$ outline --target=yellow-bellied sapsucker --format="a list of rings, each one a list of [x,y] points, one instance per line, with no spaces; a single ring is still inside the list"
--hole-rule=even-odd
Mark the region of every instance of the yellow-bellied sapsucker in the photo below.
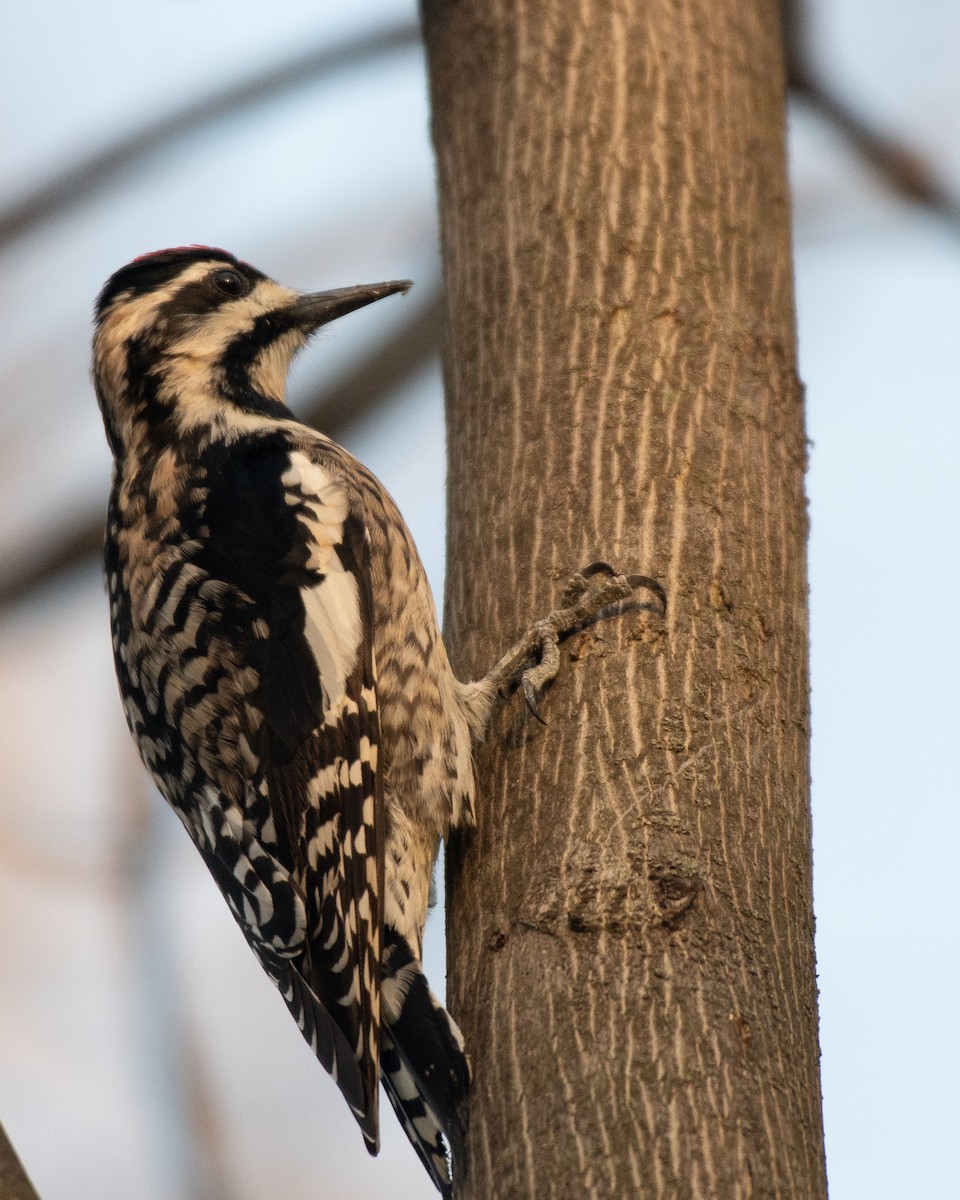
[[[220,249],[186,247],[144,255],[110,277],[97,302],[93,372],[114,466],[105,551],[115,662],[126,717],[146,766],[195,842],[257,957],[356,1116],[371,1152],[378,1149],[378,1077],[430,1176],[446,1198],[463,1153],[469,1071],[459,1030],[428,988],[419,963],[432,874],[440,838],[473,820],[472,738],[482,736],[497,694],[519,680],[534,713],[537,690],[557,672],[557,638],[642,586],[664,595],[652,579],[618,576],[601,564],[575,577],[567,606],[538,624],[479,682],[463,684],[451,672],[428,584],[410,534],[385,488],[344,449],[296,420],[283,403],[289,361],[314,330],[342,314],[408,287],[403,281],[299,295]]]

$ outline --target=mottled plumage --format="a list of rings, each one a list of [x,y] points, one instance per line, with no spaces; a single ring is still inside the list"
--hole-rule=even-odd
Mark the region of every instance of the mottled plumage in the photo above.
[[[472,739],[483,735],[495,697],[520,678],[529,704],[558,669],[557,638],[643,586],[664,597],[652,579],[617,576],[602,563],[574,578],[569,605],[539,622],[480,682],[462,684],[451,673],[428,584],[409,531],[384,487],[344,449],[296,420],[282,401],[291,357],[320,324],[408,285],[393,283],[300,296],[223,251],[187,246],[139,258],[110,278],[97,301],[93,375],[114,462],[105,554],[116,668],[127,720],[147,768],[189,832],[262,966],[275,983],[318,1058],[335,1079],[375,1153],[379,1144],[378,1077],[431,1178],[445,1197],[452,1196],[451,1170],[462,1168],[469,1073],[459,1030],[428,988],[419,963],[433,868],[441,837],[473,821]]]
[[[296,421],[282,403],[287,365],[319,319],[401,289],[391,284],[310,304],[224,252],[188,248],[144,257],[111,278],[98,301],[93,373],[115,462],[105,554],[116,665],[126,716],[145,763],[199,849],[259,960],[279,989],[320,1061],[333,1074],[374,1152],[378,1145],[377,1074],[440,1191],[450,1193],[447,1150],[462,1147],[467,1068],[458,1031],[426,987],[419,964],[433,866],[440,838],[472,817],[471,735],[490,708],[483,687],[457,683],[450,670],[427,581],[408,530],[379,481],[342,448]],[[438,1105],[433,1108],[419,1077],[429,1074]]]

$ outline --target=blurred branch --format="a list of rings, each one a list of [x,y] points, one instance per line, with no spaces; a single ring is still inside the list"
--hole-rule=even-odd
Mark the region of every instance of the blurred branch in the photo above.
[[[420,44],[420,31],[418,25],[403,23],[346,40],[334,46],[315,49],[193,101],[143,125],[98,152],[51,177],[0,212],[0,247],[102,190],[118,174],[155,155],[165,145],[194,134],[204,126],[232,116],[244,110],[376,58]]]
[[[437,283],[421,290],[422,300],[393,335],[383,340],[346,376],[329,389],[319,389],[300,406],[300,419],[334,437],[350,422],[375,410],[389,394],[398,389],[418,372],[439,352],[443,301],[441,286]]]
[[[33,1187],[18,1157],[1,1124],[0,1125],[0,1200],[39,1200],[38,1194]]]
[[[330,387],[320,389],[300,407],[300,419],[334,437],[351,421],[375,411],[392,392],[426,366],[439,347],[442,301],[439,284],[424,290],[424,298],[393,335],[374,346],[349,374]],[[104,514],[100,511],[94,516],[80,513],[81,521],[76,525],[47,533],[44,555],[6,572],[0,582],[0,608],[22,601],[29,594],[65,573],[92,560],[101,553],[104,533]]]
[[[781,0],[781,16],[788,83],[792,92],[807,101],[816,112],[842,133],[861,157],[893,192],[946,220],[955,230],[960,231],[960,200],[937,177],[935,170],[922,154],[906,143],[886,134],[860,115],[820,80],[808,65],[806,50],[806,25],[803,0]]]

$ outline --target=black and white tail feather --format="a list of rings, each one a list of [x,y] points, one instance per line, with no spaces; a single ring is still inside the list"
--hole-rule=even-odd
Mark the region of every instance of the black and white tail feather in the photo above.
[[[461,1032],[430,990],[421,967],[404,939],[393,930],[388,930],[385,938],[381,1072],[384,1089],[400,1121],[427,1170],[444,1197],[452,1196],[451,1163],[462,1173],[465,1159],[466,1107],[469,1073]]]

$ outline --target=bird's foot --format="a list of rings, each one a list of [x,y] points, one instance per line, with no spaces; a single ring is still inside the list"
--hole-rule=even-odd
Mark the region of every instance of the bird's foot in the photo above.
[[[505,697],[518,687],[522,688],[527,706],[534,717],[545,725],[538,709],[538,699],[543,690],[556,676],[560,665],[559,641],[576,630],[595,621],[606,608],[626,600],[639,590],[652,592],[666,613],[666,592],[657,581],[647,576],[618,574],[608,563],[595,562],[569,578],[562,596],[562,606],[535,623],[499,661],[482,682],[491,693]]]

